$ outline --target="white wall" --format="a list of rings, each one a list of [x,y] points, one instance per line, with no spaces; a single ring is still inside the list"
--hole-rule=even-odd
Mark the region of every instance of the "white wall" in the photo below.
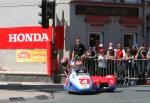
[[[41,0],[0,0],[0,28],[12,27],[31,26],[35,26],[39,25],[38,22],[41,18],[42,17],[38,16],[38,12],[40,12],[41,11],[39,7],[38,6],[41,2]],[[16,60],[16,50],[0,50],[0,68],[4,70],[5,71],[0,71],[1,72],[11,74],[15,73],[34,74],[47,74],[47,64],[45,63],[17,63]]]
[[[41,19],[41,18],[38,14],[40,11],[41,13],[41,8],[38,7],[41,3],[42,0],[0,0],[0,27],[10,27],[27,26],[36,26],[40,24],[38,23]],[[65,5],[69,3],[71,1],[69,0],[56,0],[56,3],[59,3],[57,4],[61,6],[59,8],[65,11],[69,9],[68,7],[62,5]],[[58,13],[59,17],[61,12],[60,13],[57,9]],[[48,1],[52,1],[54,0],[50,0]],[[68,15],[67,17],[69,17]],[[51,23],[51,20],[50,21]]]
[[[41,0],[0,0],[0,27],[10,27],[27,26],[32,26],[39,25],[38,22],[41,18],[42,17],[38,16],[38,12],[40,12],[41,11],[39,7],[38,6],[41,2]]]
[[[40,22],[41,18],[38,14],[40,11],[41,13],[41,8],[38,7],[41,3],[42,0],[0,0],[0,28],[15,27],[34,26],[40,26],[38,22],[39,20]],[[16,50],[0,50],[0,67],[6,71],[3,72],[8,73],[23,73],[43,74],[47,74],[47,64],[45,63],[17,63],[16,60]],[[70,21],[69,6],[68,4],[70,0],[56,0],[57,5],[56,6],[56,10],[58,18],[58,20],[61,20],[62,16],[62,11],[64,11],[65,17],[66,22],[67,20],[67,25],[70,25]],[[50,24],[51,26],[51,21],[53,20],[50,20]],[[54,0],[50,0],[48,1],[52,1]],[[56,23],[58,22],[57,20]],[[67,38],[66,40],[68,40]],[[0,72],[2,72],[1,70]]]
[[[88,44],[87,46],[88,42],[88,36],[87,38],[88,34],[88,25],[85,21],[85,16],[83,15],[84,16],[80,15],[76,15],[75,12],[75,7],[72,3],[70,6],[70,29],[71,33],[70,36],[71,34],[70,41],[71,39],[70,43],[76,43],[75,42],[75,38],[80,37],[81,41],[86,47],[87,48]],[[73,45],[74,44],[71,44],[70,47],[72,50]]]

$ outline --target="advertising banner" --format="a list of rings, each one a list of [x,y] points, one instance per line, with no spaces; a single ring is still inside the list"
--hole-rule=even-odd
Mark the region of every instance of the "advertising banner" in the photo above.
[[[44,50],[24,50],[18,49],[20,50],[16,50],[16,62],[47,62],[47,50],[46,49]]]
[[[1,68],[0,73],[20,73],[31,74],[46,74],[50,75],[54,72],[57,72],[58,67],[57,60],[55,60],[55,67],[53,71],[52,68],[52,27],[50,26],[49,28],[45,29],[44,29],[40,26],[32,26],[30,27],[14,27],[4,28],[0,28],[0,62]],[[64,27],[62,26],[56,26],[55,29],[55,35],[54,33],[55,39],[56,49],[63,49],[64,47]]]
[[[0,37],[1,35],[0,42],[0,49],[46,49],[47,47],[47,41],[50,41],[52,38],[52,27],[47,28],[49,29],[44,29],[40,27],[42,26],[34,26],[32,27],[22,27],[6,28],[0,28]],[[55,29],[55,41],[57,49],[63,49],[64,43],[64,27],[62,26],[56,26]]]

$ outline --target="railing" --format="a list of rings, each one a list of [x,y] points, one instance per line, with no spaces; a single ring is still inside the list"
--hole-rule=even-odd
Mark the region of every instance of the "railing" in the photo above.
[[[118,59],[112,60],[106,60],[90,59],[86,59],[84,62],[85,67],[86,67],[90,74],[90,75],[95,76],[102,76],[106,75],[111,74],[116,76],[118,80],[124,80],[124,84],[126,82],[128,83],[129,80],[140,80],[141,78],[142,82],[145,82],[144,79],[147,80],[145,79],[150,79],[150,60],[145,59],[131,60],[116,60]]]

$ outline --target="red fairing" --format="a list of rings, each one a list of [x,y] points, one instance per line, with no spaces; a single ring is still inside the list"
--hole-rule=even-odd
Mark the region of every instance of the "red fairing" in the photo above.
[[[97,85],[99,85],[101,83],[107,83],[111,86],[112,85],[116,85],[116,80],[115,76],[111,75],[106,75],[108,76],[91,76],[92,79],[94,84]]]

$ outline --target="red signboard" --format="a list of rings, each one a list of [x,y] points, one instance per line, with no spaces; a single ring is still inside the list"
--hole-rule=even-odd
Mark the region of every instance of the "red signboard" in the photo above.
[[[33,27],[23,27],[7,28],[0,28],[0,49],[46,49],[47,47],[47,41],[51,41],[52,33],[52,27],[47,28],[49,29],[44,29],[39,26],[35,26]],[[64,37],[61,35],[64,35],[64,30],[62,26],[57,26],[59,27],[56,27],[55,31],[56,31],[55,33],[56,41],[59,41],[61,39],[58,38],[59,35],[62,37]],[[64,45],[63,41],[64,39],[62,38],[61,41],[62,42],[56,42],[56,46],[58,49],[62,49],[63,47],[63,43]],[[59,39],[59,40],[56,40],[58,39]],[[61,43],[61,46],[60,44]]]

